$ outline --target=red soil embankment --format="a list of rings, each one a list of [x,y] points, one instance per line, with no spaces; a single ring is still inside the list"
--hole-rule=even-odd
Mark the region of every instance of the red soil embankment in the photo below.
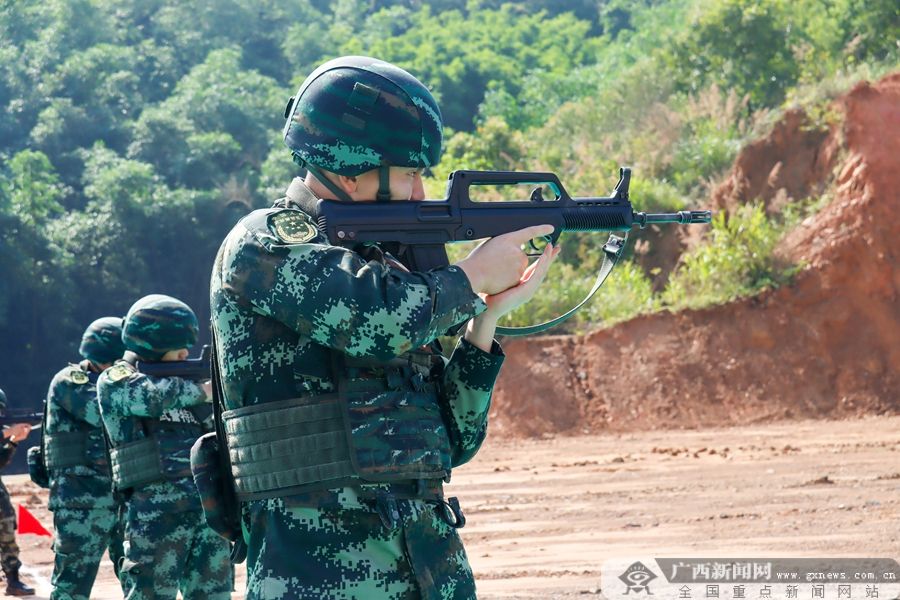
[[[777,199],[802,198],[831,185],[833,199],[816,215],[807,219],[782,242],[781,253],[806,266],[789,286],[726,305],[700,310],[648,315],[584,336],[555,336],[507,341],[504,346],[508,356],[494,397],[492,433],[513,436],[735,424],[789,418],[839,417],[900,412],[900,210],[900,72],[875,84],[861,83],[834,104],[845,118],[829,134],[804,131],[802,114],[790,111],[767,138],[747,146],[737,159],[731,175],[713,195],[713,205],[723,208],[762,197],[770,210]]]

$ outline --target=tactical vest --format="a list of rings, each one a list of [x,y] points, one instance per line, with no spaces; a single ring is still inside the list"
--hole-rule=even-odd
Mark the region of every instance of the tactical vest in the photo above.
[[[46,469],[60,469],[77,466],[88,466],[104,470],[108,468],[104,435],[101,427],[94,427],[82,421],[69,420],[69,425],[74,425],[78,428],[74,431],[45,432],[47,426],[45,417],[42,429],[42,445]],[[77,385],[96,385],[97,375],[78,366],[72,366],[74,372],[72,381]],[[85,380],[75,379],[76,376],[82,376]],[[95,397],[95,387],[92,387],[92,393]]]
[[[167,421],[153,418],[131,417],[133,431],[140,431],[143,435],[139,439],[114,445],[110,450],[110,463],[113,482],[117,490],[124,491],[157,482],[191,477],[189,451],[195,440],[207,432],[202,422],[209,417],[212,409],[207,404],[180,409],[191,414],[193,422],[183,422]]]
[[[426,488],[430,497],[440,496],[440,480],[448,478],[451,467],[451,449],[431,373],[434,356],[426,352],[412,352],[386,363],[354,358],[331,352],[336,393],[266,403],[225,411],[222,416],[236,492],[241,500],[273,498],[309,491],[380,482],[404,482],[416,485],[423,495]]]
[[[45,451],[45,461],[47,469],[60,469],[74,466],[91,465],[87,452],[88,438],[88,431],[72,431],[70,432],[60,432],[49,434],[45,434],[43,442]]]

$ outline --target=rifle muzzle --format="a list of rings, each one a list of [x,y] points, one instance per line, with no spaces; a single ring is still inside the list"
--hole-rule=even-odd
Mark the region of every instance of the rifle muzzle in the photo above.
[[[642,229],[649,224],[678,223],[676,224],[701,224],[710,223],[712,216],[712,211],[704,210],[706,211],[679,211],[675,213],[648,213],[638,212],[634,213],[634,223],[638,225]]]

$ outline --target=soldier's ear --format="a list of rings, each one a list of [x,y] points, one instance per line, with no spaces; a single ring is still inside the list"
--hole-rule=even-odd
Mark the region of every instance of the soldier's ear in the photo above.
[[[346,193],[351,194],[356,192],[359,186],[359,182],[356,176],[348,176],[338,175],[337,178],[340,186]]]

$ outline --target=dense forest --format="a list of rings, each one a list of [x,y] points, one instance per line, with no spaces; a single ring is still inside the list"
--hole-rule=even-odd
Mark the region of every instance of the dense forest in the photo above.
[[[764,129],[784,107],[801,104],[822,128],[833,118],[826,101],[855,80],[897,68],[900,15],[897,0],[281,0],[19,0],[0,4],[0,351],[0,383],[14,406],[35,406],[54,372],[76,357],[82,329],[96,317],[123,314],[135,299],[147,293],[168,293],[186,301],[207,320],[209,268],[220,241],[240,216],[277,198],[297,171],[280,139],[284,104],[315,65],[341,54],[367,54],[404,66],[432,88],[441,105],[447,127],[445,158],[429,182],[430,197],[441,197],[447,174],[457,168],[552,170],[577,195],[603,195],[613,186],[620,163],[634,167],[633,200],[641,208],[670,209],[702,204],[708,190],[746,139]],[[787,224],[818,205],[814,197],[789,214],[768,216],[758,206],[718,217],[701,243],[668,274],[633,259],[625,262],[589,307],[569,325],[571,330],[608,323],[645,311],[721,302],[790,279],[792,266],[775,262],[771,250]],[[512,320],[520,324],[563,312],[591,286],[600,240],[583,235],[564,242],[564,254],[544,295]]]

